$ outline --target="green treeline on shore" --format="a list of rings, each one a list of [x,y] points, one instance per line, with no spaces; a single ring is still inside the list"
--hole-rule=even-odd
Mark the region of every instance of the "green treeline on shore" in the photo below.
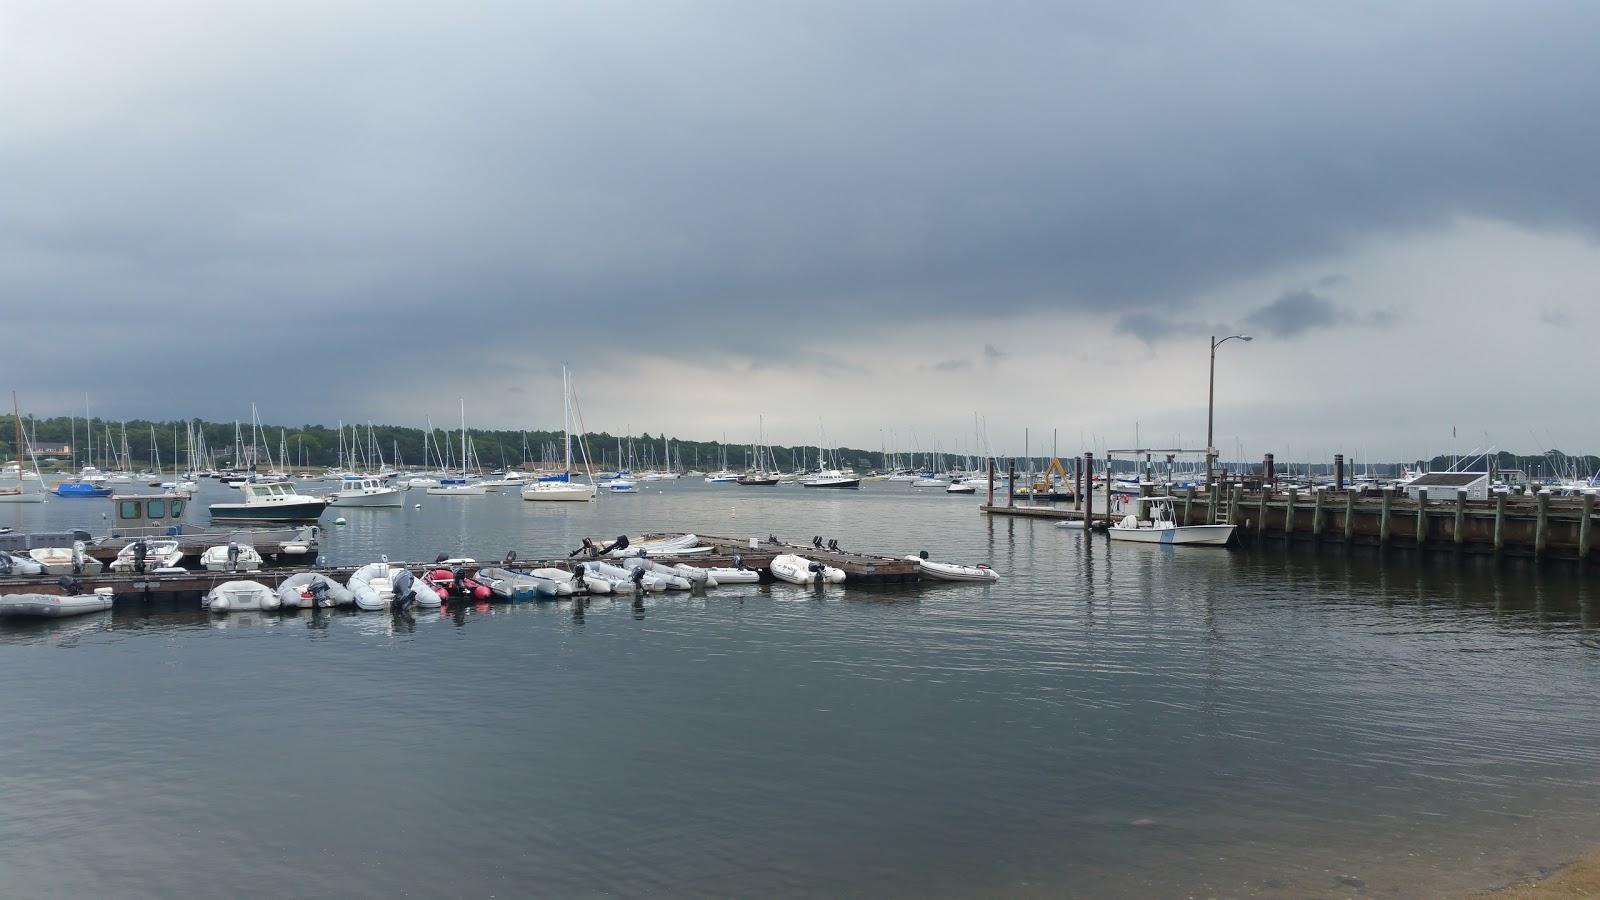
[[[193,430],[219,468],[233,465],[236,432],[234,423],[130,420],[124,422],[93,421],[93,463],[103,468],[114,467],[114,455],[121,452],[124,430],[133,468],[150,468],[155,457],[166,470],[188,465],[186,428]],[[460,466],[460,432],[436,429],[424,444],[425,429],[382,425],[355,427],[362,448],[375,446],[387,463],[413,467],[439,467],[441,444],[447,444],[451,464]],[[561,464],[561,432],[468,429],[468,436],[479,463],[488,470],[522,465]],[[321,468],[338,464],[341,444],[339,428],[310,424],[297,426],[262,425],[259,462],[264,468],[268,456],[280,466],[280,449],[287,449],[287,466]],[[593,468],[610,469],[627,463],[630,451],[635,469],[664,465],[663,435],[619,436],[600,431],[586,435]],[[711,471],[720,467],[725,456],[729,469],[744,470],[750,462],[748,445],[684,440],[669,436],[674,465]],[[69,444],[78,466],[85,464],[89,442],[82,419],[63,417],[35,419],[23,416],[25,436],[37,448]],[[771,447],[778,468],[787,471],[817,465],[816,447]],[[882,453],[849,448],[830,451],[830,464],[870,469],[882,465]],[[0,453],[8,460],[16,458],[14,416],[0,416]],[[574,467],[582,470],[580,438],[574,434]],[[251,426],[239,426],[246,449],[251,444]],[[40,465],[50,469],[54,454],[40,455]],[[349,453],[352,429],[346,427],[344,441]],[[66,468],[71,461],[62,456],[59,468]],[[115,452],[106,448],[108,430]]]

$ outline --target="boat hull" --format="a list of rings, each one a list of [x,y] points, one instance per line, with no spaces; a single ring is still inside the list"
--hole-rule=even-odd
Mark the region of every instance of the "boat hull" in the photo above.
[[[861,485],[860,479],[838,479],[832,480],[809,482],[800,482],[804,488],[824,489],[859,489]]]
[[[1110,540],[1178,545],[1225,546],[1231,539],[1234,529],[1233,525],[1198,525],[1160,529],[1152,528],[1127,528],[1115,526],[1108,529]]]
[[[312,523],[317,522],[328,504],[324,500],[316,499],[290,503],[267,505],[256,505],[223,503],[213,504],[209,507],[210,518],[214,521],[248,523],[266,523],[273,524],[289,522]]]
[[[404,496],[401,491],[393,489],[381,492],[346,495],[334,495],[329,498],[329,505],[345,507],[398,508],[404,506]]]
[[[563,482],[542,482],[525,488],[520,493],[524,500],[538,502],[587,502],[594,498],[594,491],[586,485]]]
[[[92,594],[69,596],[59,596],[39,594],[16,594],[0,596],[0,616],[11,617],[61,618],[103,611],[112,608],[113,598],[111,589],[101,589]]]

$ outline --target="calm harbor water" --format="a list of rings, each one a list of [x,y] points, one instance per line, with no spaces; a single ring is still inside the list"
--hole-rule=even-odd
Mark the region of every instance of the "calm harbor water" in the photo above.
[[[323,553],[332,564],[455,553],[562,555],[583,537],[684,529],[725,536],[836,537],[848,548],[989,562],[1006,576],[997,586],[882,590],[741,586],[627,602],[477,608],[398,622],[386,613],[204,615],[192,607],[124,601],[104,619],[0,626],[0,881],[7,896],[414,896],[623,895],[1454,896],[1556,863],[1599,839],[1600,613],[1594,591],[1569,571],[1474,559],[1117,545],[1038,522],[984,519],[973,501],[879,482],[854,495],[681,482],[589,505],[535,504],[504,496],[417,499],[422,509],[341,510],[349,525],[328,528]],[[105,500],[6,508],[2,524],[32,529],[82,524],[101,532]]]

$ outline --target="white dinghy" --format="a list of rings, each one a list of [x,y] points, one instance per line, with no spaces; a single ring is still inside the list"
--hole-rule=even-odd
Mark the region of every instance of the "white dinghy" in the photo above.
[[[793,584],[804,585],[843,583],[847,576],[843,570],[810,560],[795,554],[783,554],[774,558],[769,567],[774,577]]]
[[[654,561],[646,557],[633,557],[626,559],[623,563],[623,567],[631,572],[642,569],[649,574],[660,578],[664,580],[669,590],[689,590],[695,585],[681,573],[673,568]]]
[[[692,566],[684,563],[679,563],[671,567],[673,571],[689,581],[692,586],[700,588],[714,588],[718,586],[719,582],[712,574],[709,568]]]
[[[926,550],[916,555],[909,555],[903,558],[916,563],[921,576],[934,580],[972,582],[994,582],[999,580],[1000,575],[986,565],[981,564],[973,566],[931,561]]]
[[[587,560],[584,564],[587,575],[593,575],[606,579],[611,584],[613,593],[631,593],[636,586],[648,592],[660,592],[674,589],[669,582],[673,580],[681,582],[684,590],[688,589],[687,582],[675,576],[671,579],[661,576],[646,569],[640,570],[637,580],[633,571],[611,563]]]
[[[365,610],[379,610],[387,608],[396,600],[397,595],[409,594],[416,605],[423,608],[434,608],[442,605],[440,595],[403,567],[391,565],[386,561],[366,565],[354,572],[347,583],[347,587],[354,597],[357,608]]]
[[[313,608],[346,607],[354,605],[355,601],[353,594],[346,588],[321,573],[308,572],[289,576],[278,586],[277,593],[281,608]]]
[[[202,605],[213,612],[254,611],[268,611],[278,609],[280,605],[278,594],[266,585],[250,580],[232,580],[215,586],[205,596]]]
[[[146,572],[158,572],[183,571],[179,564],[184,554],[177,540],[146,540],[143,565]],[[134,541],[123,548],[110,566],[111,570],[117,572],[135,571],[138,560],[139,541]]]
[[[61,618],[103,611],[111,608],[113,604],[113,590],[109,588],[98,588],[93,593],[68,596],[60,596],[32,593],[0,595],[0,617],[20,617]]]
[[[1108,535],[1112,540],[1181,545],[1225,546],[1231,540],[1235,525],[1177,525],[1170,498],[1143,498],[1151,512],[1151,519],[1142,521],[1130,514],[1108,529]]]
[[[697,547],[698,537],[692,533],[670,538],[666,538],[634,544],[629,544],[623,547],[606,551],[606,555],[613,558],[623,558],[643,555],[654,556],[670,556],[696,552],[709,552],[710,547],[702,551]],[[616,543],[622,543],[620,538]]]
[[[28,556],[40,565],[44,574],[53,575],[98,574],[103,567],[101,562],[85,553],[85,544],[81,541],[77,541],[70,547],[37,548],[28,551]]]
[[[0,552],[0,576],[36,576],[44,574],[44,566],[37,561],[28,557],[4,552]]]
[[[245,544],[211,546],[201,554],[201,564],[207,571],[258,571],[262,565],[262,558],[253,546]],[[237,552],[237,559],[230,558],[230,552],[235,548]]]
[[[563,569],[553,568],[538,568],[530,570],[529,574],[546,579],[554,584],[556,597],[569,596],[585,588],[584,582],[577,577],[574,573]]]

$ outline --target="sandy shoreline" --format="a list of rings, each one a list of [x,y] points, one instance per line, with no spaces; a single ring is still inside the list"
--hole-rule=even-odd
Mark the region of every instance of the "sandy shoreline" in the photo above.
[[[1494,900],[1532,900],[1536,898],[1563,900],[1567,898],[1600,898],[1600,847],[1589,852],[1546,877],[1472,895],[1476,898],[1490,898]]]

